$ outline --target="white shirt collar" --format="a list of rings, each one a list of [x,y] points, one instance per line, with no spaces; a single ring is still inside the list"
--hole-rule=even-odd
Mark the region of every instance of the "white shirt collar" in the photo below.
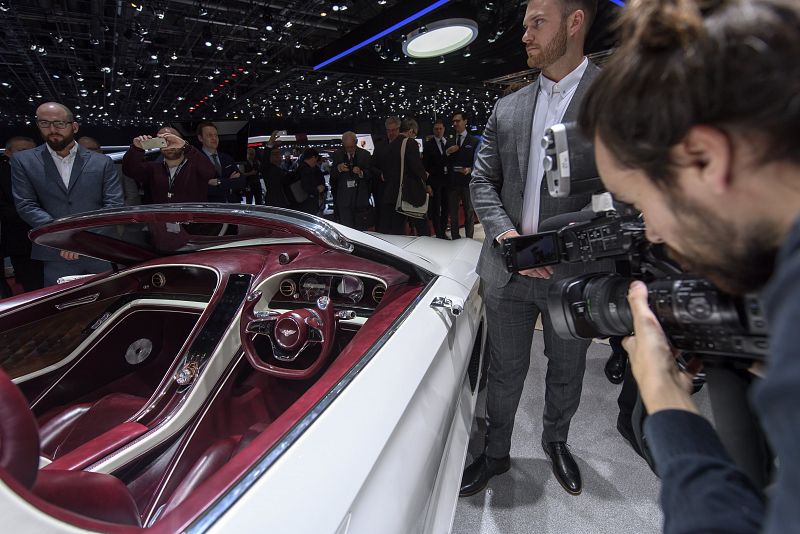
[[[49,144],[45,144],[48,150],[53,158],[58,158],[58,160],[68,160],[74,158],[77,152],[78,148],[78,143],[73,141],[73,145],[68,155],[64,157],[60,156],[57,152],[52,149]]]
[[[585,56],[582,62],[572,71],[558,82],[549,79],[543,75],[540,78],[540,90],[551,97],[555,91],[563,95],[575,89],[580,82],[585,71],[588,66],[588,60]]]
[[[211,151],[204,146],[203,145],[202,150],[205,154],[209,156],[214,155],[219,153],[216,151]]]

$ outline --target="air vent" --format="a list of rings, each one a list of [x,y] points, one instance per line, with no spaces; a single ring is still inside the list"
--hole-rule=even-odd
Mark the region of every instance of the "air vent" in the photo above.
[[[158,288],[163,288],[166,284],[166,278],[164,274],[160,272],[157,272],[152,275],[151,279],[151,283],[153,287]]]
[[[295,294],[297,287],[295,282],[291,279],[286,278],[280,283],[279,290],[282,296],[287,297],[291,297]]]
[[[385,294],[386,288],[381,285],[376,285],[372,291],[372,297],[375,302],[380,303]]]

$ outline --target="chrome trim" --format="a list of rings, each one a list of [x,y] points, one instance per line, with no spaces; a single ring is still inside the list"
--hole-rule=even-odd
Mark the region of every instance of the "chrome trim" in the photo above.
[[[371,294],[371,296],[373,300],[376,304],[380,304],[380,303],[385,295],[385,293],[387,288],[384,284],[384,287],[378,286],[373,287]],[[380,296],[380,298],[376,297],[376,292],[380,289],[382,289],[383,293],[384,294]]]
[[[434,298],[430,305],[431,308],[436,309],[446,309],[456,318],[464,312],[463,302],[459,302],[460,299],[453,299],[446,297],[439,296]]]
[[[56,304],[55,309],[62,310],[83,305],[92,303],[98,300],[100,293],[98,292],[90,295],[87,295],[66,303]]]
[[[297,291],[297,286],[296,282],[292,279],[287,277],[280,282],[279,287],[279,293],[283,296],[288,298],[293,296]],[[288,293],[284,292],[283,288],[284,284],[288,284],[291,289]]]
[[[353,243],[347,240],[344,235],[326,220],[315,216],[288,209],[263,206],[204,203],[186,203],[182,204],[164,204],[133,206],[103,209],[83,214],[56,219],[44,226],[37,229],[37,233],[46,232],[52,227],[68,222],[73,223],[84,223],[88,226],[96,224],[98,219],[108,216],[119,215],[129,215],[133,223],[136,216],[145,217],[152,214],[174,214],[177,222],[185,218],[186,214],[199,213],[206,215],[216,215],[222,218],[232,215],[253,217],[253,223],[266,222],[272,223],[275,227],[286,226],[289,232],[295,227],[312,236],[324,246],[347,253],[352,253],[354,249]]]
[[[212,272],[216,275],[217,281],[211,292],[211,299],[214,296],[219,288],[221,277],[219,270],[215,268],[204,265],[181,263],[172,263],[168,264],[150,265],[127,269],[107,276],[87,284],[60,290],[51,294],[40,300],[33,300],[21,306],[11,307],[0,312],[0,319],[9,314],[63,297],[71,292],[76,293],[84,289],[88,289],[100,284],[139,272],[149,270],[154,270],[172,267],[182,267],[204,269]]]
[[[362,357],[295,426],[291,428],[283,438],[263,455],[228,491],[208,508],[206,512],[187,527],[185,532],[191,534],[199,534],[207,532],[244,494],[321,415],[353,380],[358,376],[365,367],[424,299],[439,277],[434,275],[423,290]]]

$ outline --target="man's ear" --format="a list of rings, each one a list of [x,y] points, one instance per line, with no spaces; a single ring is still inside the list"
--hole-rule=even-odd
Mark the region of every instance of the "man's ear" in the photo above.
[[[732,177],[731,169],[733,154],[730,139],[726,133],[719,129],[709,126],[699,125],[691,127],[684,139],[676,148],[681,152],[679,161],[687,165],[695,168],[701,179],[709,190],[718,195],[724,194],[731,187]]]
[[[73,121],[72,126],[73,131],[73,135],[78,133],[79,129],[80,126],[78,122]]]
[[[584,31],[584,26],[586,22],[585,12],[581,9],[578,9],[571,14],[568,29],[570,36],[572,36],[580,32]]]

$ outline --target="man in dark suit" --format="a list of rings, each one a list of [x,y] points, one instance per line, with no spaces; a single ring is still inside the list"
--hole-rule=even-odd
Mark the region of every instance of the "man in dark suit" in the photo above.
[[[477,270],[482,279],[488,330],[489,361],[487,387],[487,428],[484,453],[464,470],[460,495],[471,495],[485,488],[490,478],[510,469],[510,447],[515,415],[530,362],[532,339],[537,318],[541,314],[547,366],[542,442],[558,482],[571,494],[581,493],[582,485],[579,469],[566,444],[571,419],[579,406],[588,340],[563,340],[554,333],[547,309],[546,297],[553,280],[589,270],[583,266],[561,266],[530,270],[515,274],[508,273],[501,253],[503,240],[517,235],[537,233],[540,222],[557,214],[578,211],[590,202],[589,196],[554,199],[547,192],[540,141],[547,127],[576,118],[584,94],[599,70],[583,54],[584,39],[596,12],[596,0],[555,1],[529,0],[524,21],[524,38],[530,67],[542,69],[536,82],[498,101],[485,129],[484,137],[476,160],[470,187],[474,205],[486,235]]]
[[[31,258],[31,243],[27,235],[31,227],[20,218],[15,207],[12,190],[10,158],[16,153],[35,148],[35,141],[27,137],[13,137],[6,142],[5,152],[0,158],[0,266],[4,257],[9,257],[14,270],[14,277],[26,292],[43,287],[43,267],[41,262]],[[11,296],[11,292],[3,277],[0,287],[2,291],[0,298],[5,298]]]
[[[283,169],[282,164],[283,159],[280,148],[274,146],[268,146],[266,150],[269,159],[262,164],[262,170],[264,178],[266,190],[265,205],[270,206],[284,208],[293,208],[293,203],[290,199],[291,195],[287,193],[287,189],[290,184],[288,178],[291,178],[288,172]]]
[[[320,196],[324,193],[325,189],[324,178],[318,166],[320,157],[318,150],[311,148],[307,148],[301,157],[302,160],[297,169],[297,180],[302,191],[300,195],[301,198],[297,199],[298,204],[295,209],[313,215],[318,215],[320,208]]]
[[[396,211],[397,198],[400,190],[401,174],[401,156],[403,149],[403,141],[406,140],[404,159],[404,180],[419,180],[426,181],[426,172],[423,165],[416,137],[419,128],[416,120],[409,118],[404,118],[400,126],[400,135],[389,145],[384,166],[383,196],[380,200],[381,205],[379,225],[378,231],[386,234],[405,235],[406,222],[410,222],[420,236],[430,236],[427,219],[410,218]]]
[[[437,119],[433,125],[433,137],[425,142],[423,146],[423,162],[428,175],[428,184],[431,188],[432,192],[429,205],[429,217],[432,222],[435,234],[437,238],[447,239],[446,232],[448,214],[446,186],[449,172],[449,160],[446,151],[452,145],[452,141],[448,141],[445,137],[445,125],[443,120]]]
[[[332,160],[330,176],[330,185],[333,195],[334,204],[341,224],[361,230],[367,230],[357,219],[356,210],[369,208],[371,156],[367,150],[357,146],[358,138],[354,132],[345,132],[342,137],[342,147],[334,152]]]
[[[157,204],[166,203],[207,202],[208,188],[216,179],[216,171],[206,156],[183,140],[174,128],[162,127],[156,135],[165,139],[169,145],[161,149],[163,161],[146,161],[141,142],[152,138],[146,135],[135,138],[123,159],[122,168],[124,174],[131,177],[138,183],[150,191],[152,202]]]
[[[38,107],[36,114],[36,123],[45,143],[37,148],[16,154],[11,160],[13,193],[17,210],[21,218],[33,228],[37,228],[57,218],[104,208],[123,206],[122,187],[113,162],[109,157],[87,150],[74,141],[79,126],[70,110],[59,103],[46,103]],[[64,250],[59,251],[33,244],[32,258],[44,261],[44,285],[56,284],[58,278],[65,276],[99,273],[110,269],[109,263]]]
[[[395,116],[390,116],[385,121],[385,126],[386,138],[376,142],[373,152],[371,161],[373,166],[371,174],[372,176],[373,196],[375,200],[376,219],[379,226],[382,216],[382,201],[385,183],[384,176],[384,169],[388,163],[388,151],[389,145],[400,135],[400,126],[401,122],[399,118]]]
[[[233,203],[241,203],[242,197],[241,192],[245,187],[245,183],[233,158],[226,154],[218,151],[219,141],[218,130],[215,124],[211,122],[201,122],[197,127],[197,137],[202,146],[202,151],[212,163],[216,172],[216,179],[208,189],[208,202]]]
[[[451,235],[454,240],[460,238],[459,208],[462,204],[465,222],[465,233],[467,238],[472,238],[474,234],[474,213],[470,196],[469,185],[477,147],[479,142],[476,137],[469,135],[467,128],[469,119],[466,113],[461,110],[453,114],[453,123],[455,134],[452,145],[445,150],[449,161],[449,176],[447,188]]]

